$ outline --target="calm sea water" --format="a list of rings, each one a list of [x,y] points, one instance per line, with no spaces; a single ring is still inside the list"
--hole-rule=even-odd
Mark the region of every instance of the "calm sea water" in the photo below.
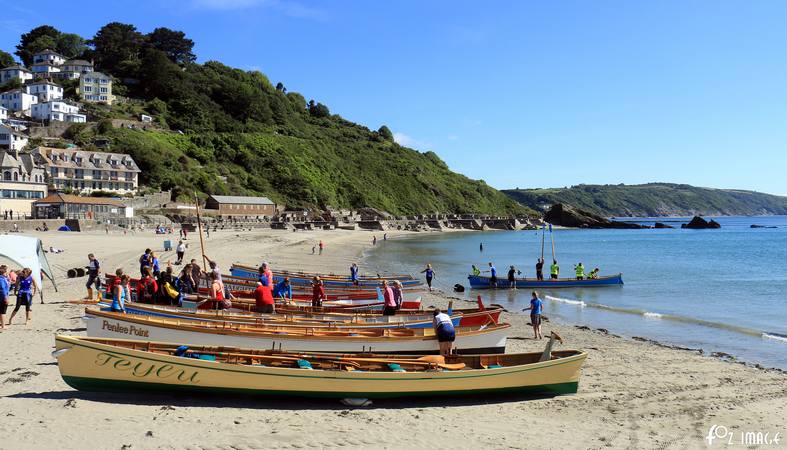
[[[541,290],[546,315],[561,322],[608,329],[612,333],[649,338],[676,345],[728,353],[746,361],[787,369],[787,216],[729,217],[715,218],[723,227],[718,230],[685,230],[678,227],[689,219],[636,219],[641,223],[652,224],[656,220],[675,225],[676,229],[618,230],[554,230],[553,235],[557,259],[561,267],[561,275],[572,275],[574,263],[582,261],[587,270],[599,266],[602,275],[622,272],[625,285],[621,287]],[[534,231],[506,232],[430,233],[382,242],[366,254],[364,271],[372,272],[386,266],[396,272],[418,273],[429,262],[436,271],[435,285],[449,293],[456,282],[468,287],[467,278],[472,263],[483,269],[492,261],[504,280],[509,266],[513,265],[529,277],[535,276],[535,263],[541,252],[541,233]],[[512,312],[529,305],[529,291],[505,289],[474,291],[468,289],[462,296],[470,300],[480,293],[486,301],[500,303]],[[547,267],[551,258],[550,237],[547,231],[545,250]],[[752,224],[778,227],[752,229]]]

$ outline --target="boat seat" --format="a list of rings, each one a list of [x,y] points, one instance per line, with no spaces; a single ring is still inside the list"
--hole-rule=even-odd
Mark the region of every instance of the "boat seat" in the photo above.
[[[491,364],[486,367],[487,368],[489,369],[502,368],[503,366],[499,364]]]
[[[297,362],[299,368],[309,370],[313,370],[313,368],[310,362],[306,360],[300,358]]]
[[[393,363],[389,363],[388,366],[391,370],[393,372],[406,372],[399,364]]]

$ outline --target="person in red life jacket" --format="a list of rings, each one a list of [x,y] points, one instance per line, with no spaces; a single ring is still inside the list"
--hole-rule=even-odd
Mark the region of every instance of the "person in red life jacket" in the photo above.
[[[395,295],[392,288],[388,284],[388,280],[383,280],[381,285],[383,292],[384,301],[384,305],[382,313],[384,315],[395,315],[396,311],[396,304]]]
[[[271,314],[275,313],[275,303],[270,286],[266,286],[264,283],[268,281],[264,276],[262,281],[257,282],[257,286],[254,292],[255,303],[257,312],[267,314]]]
[[[312,307],[322,307],[322,302],[326,299],[326,295],[323,283],[320,277],[314,277],[313,282]]]
[[[229,309],[233,306],[230,300],[225,298],[221,283],[217,279],[216,273],[210,272],[208,276],[210,280],[211,285],[210,292],[210,297],[214,304],[216,309]]]
[[[158,291],[158,284],[152,275],[152,271],[150,267],[146,267],[145,273],[144,277],[139,280],[137,287],[137,301],[144,303],[155,303],[155,299]]]

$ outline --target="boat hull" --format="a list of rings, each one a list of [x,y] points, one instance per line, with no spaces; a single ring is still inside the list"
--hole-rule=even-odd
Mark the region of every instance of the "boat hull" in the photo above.
[[[383,279],[363,279],[359,280],[357,285],[352,282],[348,276],[345,280],[337,278],[323,280],[324,287],[333,288],[351,288],[359,286],[361,287],[372,288],[379,286]],[[230,274],[236,277],[256,280],[259,274],[256,270],[235,266],[230,268]],[[312,277],[299,277],[295,275],[288,275],[291,284],[300,286],[312,284]],[[416,287],[422,285],[421,280],[409,279],[399,280],[403,287]],[[286,277],[273,273],[274,282],[279,282]]]
[[[573,393],[577,391],[581,367],[586,357],[585,352],[576,352],[570,356],[538,363],[492,369],[479,369],[455,371],[393,372],[332,371],[228,364],[147,352],[62,336],[57,336],[56,342],[59,369],[65,382],[75,389],[93,391],[158,391],[162,392],[187,391],[216,394],[313,397],[318,398],[389,398],[413,396],[460,396],[499,393],[559,394]]]
[[[239,324],[227,324],[210,328],[202,326],[200,321],[161,318],[90,310],[86,310],[85,322],[88,337],[124,339],[260,349],[275,349],[298,352],[330,352],[359,353],[368,352],[410,354],[430,354],[439,353],[439,344],[431,329],[411,329],[410,332],[419,332],[424,335],[398,336],[389,329],[369,330],[378,332],[377,336],[367,336],[347,330],[342,336],[319,335],[283,330],[264,332],[251,332],[239,330]],[[454,347],[460,354],[504,353],[509,325],[502,325],[481,331],[457,332]]]
[[[623,285],[622,274],[618,274],[612,276],[602,277],[595,279],[587,279],[579,280],[575,279],[563,278],[556,280],[542,280],[523,278],[515,279],[516,288],[539,288],[543,289],[562,288],[599,287],[619,286]],[[471,289],[487,289],[492,288],[490,281],[490,277],[482,276],[469,275],[468,279]],[[497,288],[508,288],[509,284],[508,279],[497,278]]]

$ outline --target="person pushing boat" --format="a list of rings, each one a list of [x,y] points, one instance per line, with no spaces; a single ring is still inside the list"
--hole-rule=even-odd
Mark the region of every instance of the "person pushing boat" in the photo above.
[[[359,269],[356,263],[353,263],[350,268],[351,281],[353,285],[358,286],[359,284]]]
[[[515,278],[516,274],[516,270],[515,266],[511,265],[508,272],[507,277],[509,285],[509,289],[516,289],[516,280]]]
[[[536,276],[537,280],[542,281],[544,280],[543,273],[544,260],[543,258],[539,258],[536,265]]]
[[[256,311],[265,314],[271,314],[275,313],[275,302],[269,286],[265,286],[262,281],[258,281],[254,294]]]
[[[396,314],[396,302],[394,293],[392,287],[389,285],[387,280],[383,280],[381,283],[381,288],[383,292],[383,296],[384,302],[382,314],[385,316],[394,315]]]
[[[486,271],[490,273],[489,283],[489,286],[493,288],[497,288],[497,271],[495,267],[492,262],[488,262],[489,270]]]
[[[322,280],[317,276],[313,278],[312,306],[313,308],[322,307],[322,302],[326,299],[326,295]]]
[[[275,285],[273,292],[273,297],[280,300],[284,303],[292,302],[292,287],[290,283],[289,277],[285,277],[284,279]]]
[[[433,327],[438,340],[440,352],[441,356],[449,356],[452,350],[452,346],[456,336],[452,320],[449,315],[444,313],[438,308],[436,308],[433,313]]]

